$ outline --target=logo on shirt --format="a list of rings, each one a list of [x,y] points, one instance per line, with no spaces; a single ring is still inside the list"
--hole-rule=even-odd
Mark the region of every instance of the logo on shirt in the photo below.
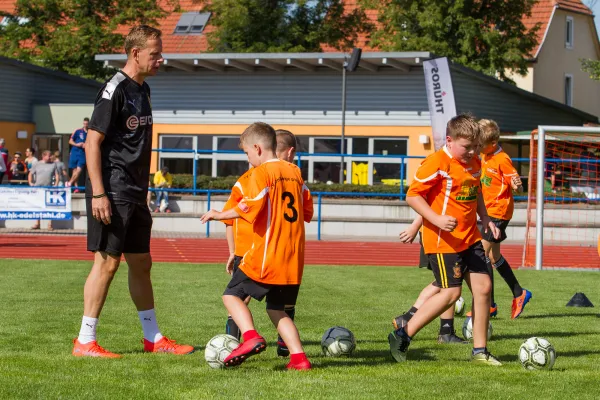
[[[477,199],[478,189],[478,185],[475,184],[475,181],[467,180],[462,185],[459,192],[456,196],[456,201],[464,202],[468,202],[473,201]]]
[[[150,125],[154,122],[151,115],[147,116],[143,116],[139,118],[137,116],[133,115],[128,118],[126,122],[127,129],[131,130],[131,131],[135,130],[140,126]]]
[[[492,182],[492,177],[488,176],[484,174],[481,179],[482,186],[483,185],[487,187],[490,187]]]
[[[462,276],[462,271],[458,262],[456,262],[453,268],[454,275],[452,276],[456,279],[460,279]]]

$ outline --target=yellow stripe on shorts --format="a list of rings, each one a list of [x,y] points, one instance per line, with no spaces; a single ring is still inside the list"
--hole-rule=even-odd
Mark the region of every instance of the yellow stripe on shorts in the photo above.
[[[440,275],[442,288],[448,288],[448,284],[446,270],[444,261],[442,253],[438,253],[437,256],[438,260],[438,264],[440,271]]]

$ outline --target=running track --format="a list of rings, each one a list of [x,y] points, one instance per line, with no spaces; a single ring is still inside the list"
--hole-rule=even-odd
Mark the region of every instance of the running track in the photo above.
[[[306,247],[306,264],[321,265],[405,266],[414,266],[418,264],[419,248],[418,244],[406,245],[396,242],[360,242],[338,241],[308,241]],[[2,234],[0,238],[0,258],[71,260],[92,260],[91,254],[86,251],[86,237],[77,235],[20,235]],[[226,261],[229,253],[225,239],[154,238],[151,245],[153,260],[157,262],[208,263],[218,263]],[[561,246],[545,246],[544,251],[544,264],[556,267],[600,268],[600,259],[596,248],[588,247]],[[503,247],[503,254],[513,267],[521,266],[522,246],[506,244]]]

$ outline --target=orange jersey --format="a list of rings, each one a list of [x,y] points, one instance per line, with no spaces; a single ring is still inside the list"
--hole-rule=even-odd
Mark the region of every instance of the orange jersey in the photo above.
[[[228,225],[232,225],[234,234],[235,248],[234,254],[238,256],[243,257],[246,253],[251,248],[252,244],[253,229],[251,224],[240,218],[221,221]],[[225,211],[234,208],[244,197],[244,195],[248,193],[249,184],[253,169],[249,169],[238,179],[233,188],[229,198],[222,211]]]
[[[311,195],[302,178],[300,169],[296,165],[273,158],[254,169],[250,179],[248,191],[243,201],[236,206],[236,210],[247,223],[253,224],[252,246],[244,256],[240,267],[245,274],[253,280],[262,283],[278,285],[295,285],[301,283],[304,264],[305,234],[304,222],[310,222],[313,215],[313,203]]]
[[[506,220],[512,219],[514,208],[514,202],[511,184],[511,179],[518,175],[509,156],[499,147],[493,154],[482,155],[482,177],[481,175],[482,190],[487,211],[490,217]]]
[[[407,196],[413,197],[420,196],[424,198],[436,214],[454,216],[457,220],[457,225],[453,232],[445,232],[424,218],[423,225],[423,244],[426,254],[439,253],[457,253],[463,251],[481,239],[480,233],[477,227],[477,200],[480,190],[481,163],[478,157],[473,157],[469,164],[463,164],[452,157],[445,146],[443,148],[426,158],[416,172],[415,178],[408,191]]]

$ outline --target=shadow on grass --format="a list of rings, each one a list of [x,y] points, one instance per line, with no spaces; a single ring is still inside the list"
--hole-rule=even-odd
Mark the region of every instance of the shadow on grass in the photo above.
[[[590,355],[600,355],[600,351],[596,350],[583,350],[581,351],[572,351],[562,352],[564,351],[557,352],[557,357],[578,357]]]
[[[596,335],[598,332],[536,332],[534,336],[543,338],[552,337],[572,337],[582,335]],[[531,336],[527,333],[520,334],[501,334],[492,336],[492,341],[503,340],[518,339],[522,339],[524,340]]]
[[[517,319],[538,319],[551,318],[574,317],[583,317],[598,316],[598,313],[594,312],[592,313],[569,313],[551,314],[531,315],[527,315],[521,316]]]

